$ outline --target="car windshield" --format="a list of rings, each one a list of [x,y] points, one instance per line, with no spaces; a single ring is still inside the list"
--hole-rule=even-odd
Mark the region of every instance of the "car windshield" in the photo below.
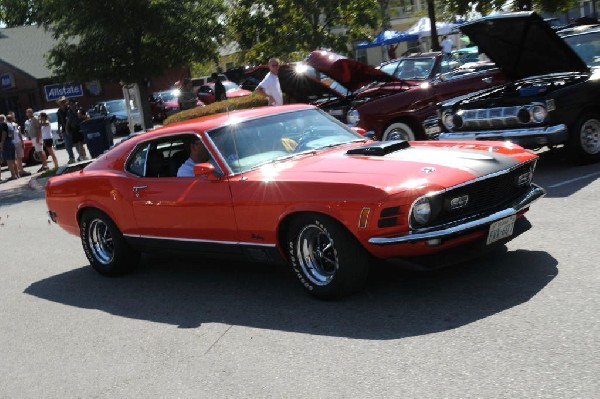
[[[264,164],[295,156],[299,154],[348,143],[359,140],[365,140],[362,136],[319,109],[309,109],[305,110],[286,112],[231,124],[213,130],[208,133],[211,140],[219,151],[231,170],[235,173],[245,172]]]
[[[106,111],[109,113],[121,112],[125,112],[126,111],[125,106],[125,100],[118,100],[114,101],[110,101],[105,103]]]
[[[240,87],[236,84],[233,82],[223,82],[224,87],[227,92],[240,89]]]
[[[396,61],[381,66],[381,71],[401,79],[405,79],[424,80],[429,78],[435,63],[435,57],[412,58],[403,58]]]
[[[600,66],[600,31],[596,31],[588,33],[573,35],[564,37],[565,42],[576,52],[589,67],[596,67]]]
[[[171,101],[176,99],[177,97],[175,92],[171,90],[172,91],[164,91],[159,93],[159,97],[164,101]]]

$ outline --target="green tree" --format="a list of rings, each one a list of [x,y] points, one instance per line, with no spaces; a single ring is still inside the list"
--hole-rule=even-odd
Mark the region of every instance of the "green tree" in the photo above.
[[[0,0],[0,21],[4,23],[8,28],[18,26],[29,25],[33,23],[34,8],[37,2],[34,0]]]
[[[444,3],[447,11],[456,15],[467,15],[472,9],[484,15],[496,10],[500,9],[508,3],[504,0],[481,0],[477,1],[467,0],[449,0]],[[551,12],[565,12],[579,4],[579,0],[514,0],[513,5],[514,11],[523,10],[537,10]]]
[[[236,41],[242,50],[242,61],[251,62],[263,62],[271,56],[279,56],[291,61],[301,59],[309,52],[318,48],[330,48],[335,51],[347,53],[349,42],[368,38],[372,30],[378,26],[378,0],[232,0],[227,16],[230,39]]]
[[[95,0],[80,0],[76,2],[66,2],[62,0],[38,0],[39,7],[35,20],[50,30],[59,43],[48,54],[48,64],[58,76],[66,80],[82,81],[95,80],[118,82],[129,84],[137,83],[140,87],[146,126],[150,125],[149,107],[145,81],[161,74],[170,67],[189,66],[192,61],[200,62],[212,59],[216,56],[218,44],[224,32],[224,27],[221,18],[225,10],[222,0],[106,0],[102,2]]]

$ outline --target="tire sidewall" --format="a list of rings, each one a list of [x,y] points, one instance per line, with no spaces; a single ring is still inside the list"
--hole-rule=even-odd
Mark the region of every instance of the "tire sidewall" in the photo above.
[[[405,140],[414,141],[416,138],[415,133],[413,129],[408,124],[401,122],[397,122],[390,124],[385,130],[382,139],[384,141],[390,141],[389,136],[392,130],[397,130],[395,129],[401,130],[407,133],[409,137]]]
[[[597,115],[590,113],[582,115],[574,126],[569,135],[568,148],[568,153],[570,158],[574,163],[581,164],[587,164],[600,161],[600,152],[596,154],[591,154],[585,151],[582,142],[582,128],[588,121],[593,119],[600,122],[600,115]]]
[[[366,282],[368,273],[368,255],[359,242],[338,222],[323,215],[313,214],[307,214],[296,218],[291,224],[287,239],[287,249],[289,262],[293,273],[308,292],[321,299],[335,299],[355,292],[363,288]],[[306,275],[297,257],[298,245],[298,236],[301,230],[308,225],[315,225],[328,235],[333,243],[333,250],[338,263],[335,273],[330,282],[324,285],[318,285],[312,282]]]
[[[80,226],[80,233],[82,244],[85,254],[93,268],[100,273],[106,275],[111,276],[123,274],[132,270],[136,267],[139,260],[139,254],[130,248],[123,236],[114,223],[106,214],[96,210],[88,210],[82,216]],[[90,228],[90,224],[95,220],[100,220],[106,225],[110,232],[112,238],[114,250],[113,256],[110,262],[104,264],[98,260],[89,246]]]

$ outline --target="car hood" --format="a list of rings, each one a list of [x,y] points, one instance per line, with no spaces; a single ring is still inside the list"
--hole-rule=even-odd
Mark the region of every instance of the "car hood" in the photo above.
[[[520,12],[518,13],[502,14],[483,18],[473,22],[462,25],[459,29],[470,38],[478,47],[480,51],[484,53],[501,68],[508,78],[514,80],[533,76],[564,72],[581,72],[588,71],[587,65],[555,32],[539,15],[533,12]]]
[[[398,79],[382,71],[371,66],[338,54],[323,50],[312,51],[305,62],[309,65],[332,78],[352,92],[374,81],[381,81],[385,82],[392,81],[398,81]]]
[[[381,156],[349,155],[346,152],[348,148],[312,155],[300,156],[284,163],[267,165],[264,170],[259,169],[255,171],[273,177],[275,166],[278,180],[285,181],[319,181],[325,183],[337,183],[358,184],[377,187],[388,192],[427,186],[439,189],[451,187],[473,179],[507,169],[520,163],[515,157],[490,150],[495,143],[490,142],[485,144],[478,143],[470,146],[478,149],[458,149],[433,145],[416,145]],[[469,148],[467,143],[456,144]]]

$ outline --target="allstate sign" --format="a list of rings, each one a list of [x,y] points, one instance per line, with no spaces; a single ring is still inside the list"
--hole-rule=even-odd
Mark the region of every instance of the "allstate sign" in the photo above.
[[[5,90],[14,88],[15,87],[15,83],[13,75],[10,73],[4,73],[0,75],[0,78],[2,89],[6,89]]]
[[[83,88],[81,84],[59,84],[55,85],[48,85],[44,87],[45,94],[47,101],[53,101],[57,100],[61,97],[64,96],[68,98],[77,97],[83,96]]]

